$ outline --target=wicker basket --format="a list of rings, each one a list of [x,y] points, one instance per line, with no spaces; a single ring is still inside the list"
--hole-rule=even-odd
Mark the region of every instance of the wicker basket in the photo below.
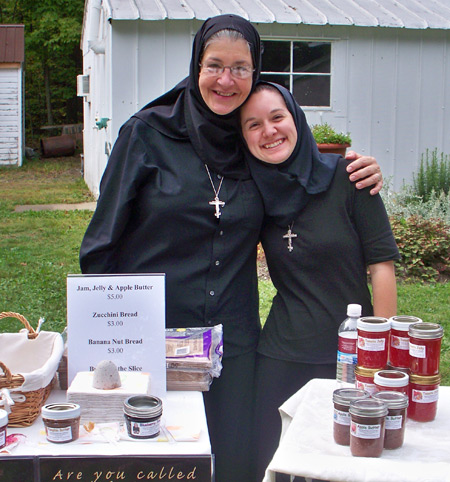
[[[45,403],[52,389],[53,379],[45,386],[36,390],[30,391],[21,391],[16,389],[21,387],[26,379],[20,374],[12,374],[9,368],[0,360],[0,389],[5,388],[9,389],[14,394],[15,402],[11,407],[11,412],[8,417],[9,421],[7,426],[14,427],[22,427],[31,425],[40,414],[41,408]],[[35,340],[39,335],[22,315],[12,312],[1,312],[0,319],[9,317],[16,318],[23,324],[28,332],[28,340]]]

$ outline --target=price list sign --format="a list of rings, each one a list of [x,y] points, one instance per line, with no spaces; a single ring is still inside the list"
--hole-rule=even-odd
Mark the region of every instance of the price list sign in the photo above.
[[[121,371],[150,373],[152,394],[163,397],[166,391],[165,344],[165,274],[132,274],[130,275],[68,275],[67,282],[68,358],[68,385],[79,371],[93,371],[100,361],[112,360]]]

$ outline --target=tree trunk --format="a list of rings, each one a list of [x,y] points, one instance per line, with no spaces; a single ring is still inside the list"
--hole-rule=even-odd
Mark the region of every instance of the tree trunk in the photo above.
[[[47,114],[47,124],[49,125],[53,125],[54,121],[51,104],[50,81],[50,74],[48,64],[46,60],[44,60],[44,74],[45,94]]]

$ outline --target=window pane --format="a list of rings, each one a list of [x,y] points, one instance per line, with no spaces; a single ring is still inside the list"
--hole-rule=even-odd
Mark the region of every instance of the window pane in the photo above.
[[[264,49],[262,60],[262,71],[290,72],[290,42],[272,41],[263,41]]]
[[[296,100],[301,106],[330,106],[330,77],[321,75],[315,76],[295,75],[293,82],[294,86],[293,89],[293,93]]]
[[[294,72],[305,72],[330,73],[331,65],[331,43],[311,42],[294,42],[294,52],[293,56]]]
[[[287,89],[290,90],[290,76],[286,75],[266,74],[261,74],[261,79],[268,82],[272,82],[283,86]]]

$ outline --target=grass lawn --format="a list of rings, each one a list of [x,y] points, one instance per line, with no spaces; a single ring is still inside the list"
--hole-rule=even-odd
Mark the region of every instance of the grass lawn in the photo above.
[[[92,215],[91,211],[40,211],[14,212],[14,206],[24,204],[75,203],[93,200],[80,175],[80,161],[78,156],[72,157],[29,161],[21,168],[0,168],[0,214],[2,221],[0,225],[0,311],[11,311],[21,313],[35,328],[40,316],[46,319],[43,329],[51,331],[62,331],[66,324],[66,274],[79,273],[78,254],[83,235]],[[398,313],[418,316],[424,320],[443,324],[445,332],[441,355],[442,385],[450,385],[450,283],[430,285],[398,283]],[[274,292],[270,279],[260,278],[261,320],[266,319]],[[11,319],[0,320],[0,331],[18,331],[22,326],[19,321]]]

